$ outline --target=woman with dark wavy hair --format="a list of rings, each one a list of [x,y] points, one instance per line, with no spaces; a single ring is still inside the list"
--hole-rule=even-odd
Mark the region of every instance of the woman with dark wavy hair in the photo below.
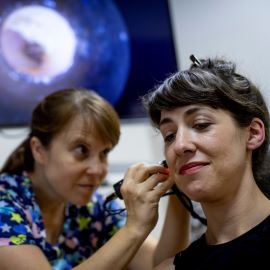
[[[165,261],[155,269],[261,269],[269,263],[270,238],[270,209],[268,177],[264,176],[264,167],[269,144],[269,113],[263,97],[258,88],[246,77],[238,73],[234,63],[220,58],[198,60],[192,54],[191,59],[193,63],[189,69],[178,72],[170,76],[153,91],[144,96],[143,100],[153,124],[160,131],[164,141],[164,151],[169,170],[177,187],[192,200],[200,203],[207,221],[207,228],[205,233],[186,248],[181,250],[172,258]]]

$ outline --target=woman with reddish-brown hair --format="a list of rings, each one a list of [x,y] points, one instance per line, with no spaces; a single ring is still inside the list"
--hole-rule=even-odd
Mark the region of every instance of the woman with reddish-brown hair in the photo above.
[[[48,95],[37,105],[33,112],[29,135],[11,155],[3,166],[0,176],[0,269],[41,270],[53,269],[58,270],[79,269],[143,269],[147,270],[153,268],[154,250],[160,259],[172,255],[174,249],[159,249],[155,251],[156,243],[147,238],[157,222],[158,214],[158,200],[170,187],[172,183],[168,176],[168,170],[159,164],[136,164],[127,170],[121,190],[127,212],[127,217],[120,214],[108,215],[104,208],[104,197],[97,191],[108,171],[108,154],[118,142],[120,135],[120,125],[118,116],[112,106],[95,92],[84,89],[63,89]],[[183,222],[183,246],[187,241],[188,222]],[[187,213],[180,208],[180,214],[187,220]],[[120,207],[114,202],[110,206],[111,210]]]

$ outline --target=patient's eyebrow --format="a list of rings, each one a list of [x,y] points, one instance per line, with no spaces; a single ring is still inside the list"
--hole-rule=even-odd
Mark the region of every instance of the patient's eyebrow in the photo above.
[[[196,106],[194,107],[192,107],[188,109],[184,112],[184,116],[187,117],[185,116],[189,116],[203,109],[203,108]],[[173,122],[171,118],[170,117],[166,117],[162,119],[161,120],[159,124],[159,127],[165,124]]]
[[[168,124],[166,123],[170,123],[173,121],[168,117],[163,118],[160,122],[159,125],[160,128],[162,125]]]

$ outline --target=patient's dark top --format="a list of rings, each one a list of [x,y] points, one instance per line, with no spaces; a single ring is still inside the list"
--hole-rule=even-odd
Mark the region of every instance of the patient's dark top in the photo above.
[[[244,234],[229,242],[217,245],[209,245],[206,243],[205,234],[197,240],[192,243],[189,247],[175,256],[174,261],[175,269],[182,269],[211,270],[240,269],[268,269],[270,261],[270,215],[266,219]]]

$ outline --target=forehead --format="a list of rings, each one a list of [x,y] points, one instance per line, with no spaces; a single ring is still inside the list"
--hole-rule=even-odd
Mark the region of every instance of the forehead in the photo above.
[[[70,120],[64,127],[62,131],[60,133],[78,132],[79,133],[95,133],[94,124],[92,120],[86,121],[86,119],[82,116],[78,115]]]
[[[55,139],[70,141],[82,140],[86,142],[94,141],[106,144],[101,139],[95,127],[95,125],[94,121],[90,118],[86,120],[83,116],[76,116],[76,117],[70,120],[65,126],[55,137]]]

